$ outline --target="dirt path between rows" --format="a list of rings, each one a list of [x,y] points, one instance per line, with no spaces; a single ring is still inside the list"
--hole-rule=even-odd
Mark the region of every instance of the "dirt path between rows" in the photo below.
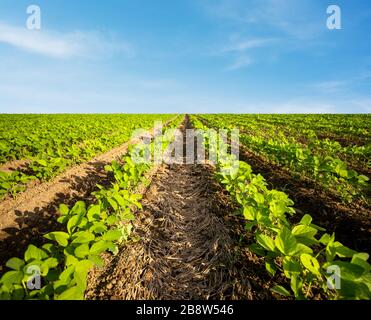
[[[8,198],[0,202],[0,273],[2,266],[10,257],[22,254],[29,243],[39,242],[42,235],[48,232],[56,230],[60,227],[55,218],[57,209],[60,203],[70,204],[71,205],[80,200],[88,200],[97,183],[104,185],[108,185],[111,179],[109,174],[104,170],[104,166],[119,158],[127,152],[129,145],[139,142],[139,138],[135,138],[105,153],[99,155],[88,162],[68,169],[63,173],[55,178],[51,181],[38,184],[29,188],[24,192],[18,194],[16,199]],[[154,129],[150,129],[147,133],[153,135]],[[173,119],[164,124],[166,125],[174,119]]]
[[[31,161],[23,159],[21,160],[15,160],[9,161],[0,165],[0,171],[6,172],[9,173],[16,170],[26,170],[27,166],[30,162]]]
[[[234,214],[235,208],[225,190],[214,180],[212,167],[205,164],[165,164],[160,166],[152,181],[149,189],[142,200],[143,210],[139,213],[134,225],[134,234],[140,237],[139,241],[129,243],[121,247],[119,255],[107,257],[105,267],[101,270],[97,269],[91,274],[86,295],[87,299],[257,299],[267,299],[270,295],[268,290],[269,282],[262,274],[266,275],[264,268],[253,256],[239,247],[238,242],[243,230],[241,221]]]

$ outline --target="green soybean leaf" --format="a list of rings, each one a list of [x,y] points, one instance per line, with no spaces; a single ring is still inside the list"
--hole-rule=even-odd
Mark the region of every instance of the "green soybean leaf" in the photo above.
[[[370,300],[371,294],[370,286],[371,282],[371,279],[360,279],[355,281],[351,280],[342,279],[341,282],[341,289],[337,290],[340,294],[340,298],[342,299],[349,300]],[[366,282],[361,282],[364,281]]]
[[[345,280],[355,281],[359,281],[364,274],[365,274],[365,270],[362,266],[348,262],[342,261],[333,261],[332,265],[335,265],[339,267],[341,272],[340,273],[342,281]]]
[[[85,260],[79,261],[77,265],[75,267],[75,273],[76,271],[81,272],[85,272],[86,274],[94,267],[94,263],[93,262],[86,259]]]
[[[305,214],[302,218],[300,222],[300,224],[308,226],[310,225],[312,221],[312,217],[308,214]]]
[[[104,240],[100,240],[92,245],[90,249],[90,254],[95,255],[99,254],[107,250],[109,246],[108,243]]]
[[[37,159],[36,162],[40,165],[44,167],[47,167],[48,165],[46,160],[42,159]]]
[[[131,221],[135,220],[135,216],[131,213],[129,209],[125,210],[125,213],[120,216],[121,218],[121,220],[130,221]]]
[[[260,193],[255,193],[253,196],[254,200],[259,204],[263,204],[265,200],[264,196]]]
[[[313,257],[309,254],[303,253],[300,257],[301,262],[305,268],[317,276],[321,276],[319,263],[315,257]]]
[[[68,245],[68,241],[70,237],[70,236],[68,233],[64,232],[56,231],[58,232],[52,232],[45,235],[43,236],[47,239],[52,240],[57,242],[60,246],[65,247]]]
[[[364,181],[369,181],[369,178],[367,176],[363,175],[359,175],[358,178]]]
[[[273,276],[276,274],[277,268],[275,263],[273,262],[275,261],[269,261],[269,260],[265,262],[265,267],[268,272]]]
[[[300,255],[304,253],[312,255],[313,254],[313,250],[308,246],[301,243],[298,243],[295,250],[294,255],[300,256]]]
[[[87,275],[89,271],[93,268],[94,264],[92,261],[88,260],[83,260],[78,262],[75,266],[74,278],[76,282],[78,287],[84,292],[86,288],[87,282]]]
[[[116,200],[120,207],[124,208],[125,206],[126,208],[127,202],[121,195],[116,194],[115,196],[114,194],[114,199]]]
[[[5,286],[0,292],[0,300],[12,300],[12,295],[11,297],[10,291],[5,291]],[[1,195],[1,191],[0,189],[0,193]]]
[[[84,292],[80,287],[76,286],[69,288],[58,296],[57,296],[56,300],[83,300],[84,298]]]
[[[70,265],[74,266],[78,261],[78,260],[75,256],[71,254],[66,254],[65,252],[66,260],[65,265],[68,266],[72,266]]]
[[[116,241],[120,239],[122,235],[120,230],[116,229],[112,230],[110,230],[106,233],[103,235],[103,239],[107,241]]]
[[[264,256],[263,257],[266,255],[266,251],[259,245],[255,243],[254,243],[250,245],[249,244],[248,249],[251,251],[256,254],[260,256]]]
[[[6,266],[9,268],[14,270],[19,271],[22,269],[25,264],[24,260],[15,257],[10,259],[6,262]]]
[[[68,221],[67,226],[67,230],[69,234],[71,234],[76,226],[79,225],[80,221],[81,221],[82,217],[81,215],[73,215]]]
[[[108,252],[109,250],[112,254],[116,255],[118,252],[118,246],[112,242],[110,241],[107,242],[108,246]]]
[[[118,219],[116,216],[113,215],[109,216],[106,220],[106,224],[108,225],[112,225],[117,223]]]
[[[114,210],[115,211],[117,211],[118,207],[118,205],[116,201],[112,198],[109,198],[108,196],[107,200],[111,206]]]
[[[273,239],[268,236],[261,234],[257,234],[256,237],[257,243],[263,247],[265,249],[269,251],[274,251],[275,249],[275,244]]]
[[[85,202],[81,201],[78,201],[72,208],[70,212],[71,215],[84,215],[86,212],[86,206]]]
[[[57,222],[61,224],[66,224],[69,219],[67,215],[63,215],[65,216],[61,216],[57,218]]]
[[[275,239],[275,244],[278,249],[284,254],[287,255],[291,255],[295,252],[297,245],[295,238],[291,233],[285,226],[279,233]]]
[[[271,291],[287,297],[291,296],[291,294],[287,289],[282,286],[278,285],[274,286],[271,290]]]
[[[371,265],[366,261],[369,259],[369,255],[366,253],[356,253],[358,254],[354,254],[350,263],[358,265],[364,268],[365,272],[366,273],[370,271],[371,269]]]
[[[51,253],[55,250],[55,247],[53,243],[47,243],[43,245],[42,248],[45,251],[50,254]]]
[[[104,168],[105,170],[105,171],[109,172],[113,172],[114,171],[112,167],[113,166],[107,165],[106,164]]]
[[[316,229],[306,225],[296,225],[292,230],[292,234],[298,237],[305,237],[311,239],[316,235],[317,231]]]
[[[94,205],[90,207],[87,213],[88,220],[91,222],[100,218],[100,214],[101,210],[100,205]]]
[[[312,223],[311,222],[310,227],[311,227],[319,231],[325,232],[326,230],[326,229]]]
[[[367,253],[361,252],[363,253],[357,253],[353,255],[352,263],[354,259],[359,259],[365,261],[365,262],[368,261],[369,257],[369,254]]]
[[[66,284],[68,284],[71,279],[72,276],[75,270],[75,266],[73,265],[72,265],[68,267],[60,274],[59,279],[60,280]]]
[[[304,299],[303,293],[302,292],[303,280],[297,275],[293,275],[291,278],[290,285],[296,299]]]
[[[68,206],[64,204],[60,204],[59,209],[60,213],[63,215],[68,215],[69,211],[69,210]]]
[[[106,230],[107,232],[107,226],[102,222],[96,222],[90,227],[89,231],[100,234],[101,233],[105,232]]]
[[[80,258],[84,258],[88,255],[89,255],[90,250],[89,249],[89,245],[87,243],[83,243],[75,249],[74,253],[76,257]]]
[[[255,220],[256,214],[255,209],[253,207],[249,206],[248,207],[244,207],[243,214],[245,218],[245,219],[250,220],[250,221]]]
[[[293,274],[300,274],[301,270],[302,270],[299,262],[294,259],[293,257],[287,256],[283,259],[283,267],[284,273],[287,278],[291,278]]]
[[[332,235],[330,235],[326,233],[322,235],[319,241],[321,243],[325,245],[327,245],[332,241],[334,240],[334,234]]]
[[[57,259],[55,258],[49,258],[44,261],[43,260],[42,266],[44,267],[48,267],[50,269],[57,267],[59,264]]]
[[[335,248],[336,254],[340,257],[346,257],[350,258],[354,256],[353,255],[357,253],[357,252],[341,244],[341,243],[337,241],[333,243],[333,247]]]
[[[21,284],[22,280],[24,275],[22,271],[8,271],[1,277],[0,282],[6,285],[19,284]]]
[[[24,299],[25,293],[25,292],[22,286],[16,284],[15,286],[14,284],[14,289],[12,295],[12,300],[20,300]]]
[[[99,267],[103,267],[104,266],[104,262],[102,258],[98,255],[89,255],[88,258],[91,261],[97,266]]]
[[[24,255],[25,261],[28,262],[34,260],[41,260],[47,258],[47,254],[42,250],[31,244],[30,244],[27,249]]]
[[[88,231],[82,231],[74,234],[74,239],[72,242],[72,244],[77,244],[88,243],[94,240],[95,238],[94,234],[92,232]]]

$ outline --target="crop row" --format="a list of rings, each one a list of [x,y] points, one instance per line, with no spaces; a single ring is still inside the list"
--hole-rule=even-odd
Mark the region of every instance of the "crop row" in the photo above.
[[[145,185],[149,182],[146,175],[152,164],[147,163],[134,163],[131,156],[145,153],[153,148],[154,143],[158,143],[156,139],[151,145],[138,144],[130,147],[128,153],[122,160],[122,164],[115,161],[104,169],[113,173],[114,181],[109,189],[97,184],[99,190],[92,193],[95,199],[90,205],[80,200],[71,208],[62,203],[59,208],[60,214],[58,221],[61,225],[61,231],[50,232],[43,236],[50,241],[39,247],[30,243],[22,258],[15,257],[8,260],[5,266],[12,270],[5,272],[0,279],[0,299],[46,299],[69,300],[83,299],[87,284],[87,277],[90,270],[94,267],[102,267],[104,263],[100,255],[104,252],[118,253],[118,246],[129,239],[132,229],[132,222],[135,218],[134,213],[142,205],[138,202],[142,196],[136,192],[139,186]],[[167,147],[171,137],[164,135],[160,141],[163,149]],[[169,126],[179,126],[179,119]]]
[[[344,200],[350,202],[357,197],[366,200],[365,194],[369,188],[368,182],[369,178],[350,168],[347,163],[337,157],[336,152],[332,152],[330,147],[320,153],[314,151],[314,148],[303,145],[293,139],[288,138],[281,132],[277,132],[277,129],[265,127],[262,129],[253,124],[253,130],[249,130],[249,134],[242,132],[240,134],[240,142],[251,151],[272,163],[277,164],[301,176],[314,180],[323,187],[329,190]],[[242,125],[233,121],[234,116],[217,116],[208,115],[199,117],[213,128],[225,127],[230,128],[237,125],[237,128],[242,127]],[[246,119],[243,128],[252,124]],[[317,143],[312,143],[312,146],[320,144],[320,140],[314,139]]]
[[[314,154],[327,155],[338,157],[346,162],[353,167],[361,169],[370,168],[371,142],[368,132],[371,118],[361,118],[366,126],[362,131],[364,134],[365,143],[360,145],[355,144],[360,137],[354,133],[354,134],[348,137],[349,141],[344,143],[344,136],[337,136],[335,132],[339,125],[339,121],[347,119],[346,123],[350,122],[347,118],[351,115],[328,115],[325,119],[332,125],[327,127],[325,132],[315,128],[316,123],[321,121],[325,115],[295,115],[296,122],[289,119],[294,115],[287,115],[287,119],[282,119],[282,115],[244,115],[208,115],[206,118],[210,120],[216,119],[217,120],[223,119],[223,123],[227,127],[239,128],[242,133],[268,139],[274,136],[278,139],[282,139],[287,140],[292,143],[298,143],[309,148]],[[308,122],[307,117],[318,120],[315,122],[312,120]],[[273,120],[270,117],[278,117]],[[365,115],[358,115],[360,117]]]
[[[254,174],[249,164],[237,160],[234,155],[218,153],[216,177],[240,206],[240,211],[245,220],[245,230],[254,235],[255,242],[249,246],[249,250],[264,258],[266,270],[273,276],[280,274],[286,278],[290,286],[277,285],[271,290],[286,297],[292,296],[298,299],[322,298],[329,299],[371,299],[371,267],[368,261],[369,257],[368,253],[359,253],[338,242],[334,233],[330,235],[322,228],[314,224],[310,215],[305,213],[298,224],[292,225],[288,218],[295,214],[294,203],[284,192],[268,189],[266,180],[259,174]],[[203,130],[208,129],[202,122],[194,118],[193,122],[195,127]],[[204,134],[205,147],[214,148],[216,146],[208,144],[208,135]],[[219,141],[219,150],[226,150],[220,145],[224,141]]]
[[[369,130],[371,118],[369,114],[320,114],[322,115],[310,114],[303,115],[297,114],[263,114],[259,115],[236,115],[237,118],[248,119],[249,122],[259,123],[261,127],[265,127],[267,125],[271,125],[282,128],[289,127],[301,131],[309,129],[317,136],[327,136],[342,140],[344,137],[352,140],[356,137],[359,142],[369,143],[371,138],[371,134]]]
[[[1,128],[0,133],[0,163],[12,160],[27,160],[26,168],[20,171],[0,172],[0,199],[9,193],[14,197],[17,193],[26,189],[27,182],[34,179],[43,180],[48,180],[65,170],[69,166],[90,160],[98,154],[113,148],[129,140],[135,129],[149,129],[156,120],[168,121],[172,115],[153,115],[0,115]]]

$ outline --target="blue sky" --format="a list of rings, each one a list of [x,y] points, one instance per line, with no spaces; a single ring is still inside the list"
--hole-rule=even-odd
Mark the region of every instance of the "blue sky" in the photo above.
[[[21,0],[0,0],[0,113],[84,113],[88,112],[172,113],[176,112],[299,113],[369,113],[371,109],[371,4],[369,0],[160,0],[110,0],[104,1],[82,0],[25,1]],[[42,24],[40,31],[26,29],[26,8],[32,4],[40,5]],[[330,30],[326,28],[327,6],[335,4],[341,8],[342,30]]]

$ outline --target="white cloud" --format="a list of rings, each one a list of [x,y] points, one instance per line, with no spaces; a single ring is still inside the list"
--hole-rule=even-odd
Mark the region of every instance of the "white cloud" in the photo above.
[[[271,38],[254,38],[250,39],[241,39],[237,41],[236,41],[222,50],[224,52],[241,52],[246,51],[252,49],[264,47],[270,45],[278,40],[279,39]]]
[[[77,31],[65,34],[61,33],[42,30],[36,31],[21,27],[12,26],[4,23],[0,23],[0,44],[3,43],[27,51],[52,57],[57,58],[84,57],[92,57],[109,56],[113,54],[123,53],[129,56],[133,56],[133,50],[130,44],[117,39],[112,35],[104,35],[98,32],[87,32]]]
[[[229,71],[237,70],[243,68],[250,66],[253,62],[253,60],[248,56],[238,56],[234,62],[234,63],[227,67],[226,70]]]

